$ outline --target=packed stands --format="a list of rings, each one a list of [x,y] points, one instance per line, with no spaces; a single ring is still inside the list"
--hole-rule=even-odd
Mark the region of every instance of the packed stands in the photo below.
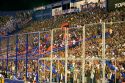
[[[8,16],[10,15],[6,16],[1,16],[0,19],[1,20],[0,23],[0,31],[1,35],[5,35],[12,34],[12,33],[21,29],[25,26],[24,25],[28,24],[32,19],[31,14],[31,12],[29,11],[25,11],[27,12],[21,11],[23,12],[19,11],[21,12],[16,12],[16,16]]]
[[[125,30],[124,32],[125,26],[125,16],[124,18],[125,13],[121,11],[114,11],[109,13],[104,10],[104,9],[97,7],[96,8],[85,12],[80,12],[57,16],[50,19],[48,19],[41,21],[36,21],[31,23],[31,25],[19,31],[20,35],[18,37],[19,42],[18,44],[18,48],[17,55],[18,53],[18,58],[23,58],[19,60],[18,59],[17,78],[25,80],[26,79],[25,75],[26,69],[25,54],[28,53],[28,62],[27,67],[28,71],[27,80],[31,82],[32,82],[37,79],[38,76],[38,71],[43,71],[39,73],[40,74],[42,78],[41,79],[42,83],[46,83],[50,81],[50,66],[51,62],[49,60],[47,61],[44,60],[39,62],[41,66],[38,70],[38,60],[35,60],[36,56],[37,58],[65,58],[66,56],[65,52],[66,50],[65,46],[66,44],[66,38],[68,42],[68,57],[73,58],[82,58],[82,53],[83,31],[82,27],[86,24],[91,24],[86,26],[85,31],[85,35],[86,39],[85,44],[85,76],[86,80],[85,83],[102,83],[103,77],[102,71],[104,66],[103,65],[103,60],[99,60],[103,58],[104,58],[102,54],[103,49],[102,44],[103,41],[102,36],[103,32],[102,31],[102,26],[104,26],[100,23],[106,22],[105,39],[105,55],[106,59],[105,64],[106,62],[105,71],[105,80],[109,83],[114,83],[125,82],[125,55],[124,50],[125,42],[124,37],[125,39]],[[72,81],[76,82],[81,83],[82,74],[82,61],[78,60],[79,61],[72,61],[68,60],[68,67],[67,69],[72,73],[68,73],[68,78],[67,76],[68,81],[72,83]],[[57,60],[53,61],[53,76],[52,81],[55,82],[59,81],[64,82],[65,78],[64,79],[65,69],[64,71],[65,60]],[[16,56],[16,51],[15,53],[16,46],[14,42],[16,42],[16,40],[15,36],[10,37],[10,41],[11,39],[9,46],[8,50],[10,55],[9,56],[10,58],[14,56]],[[11,75],[7,77],[10,77],[15,73],[13,68],[15,64],[14,61],[9,60],[8,67],[9,75]],[[6,47],[7,43],[3,42],[1,47],[2,55],[6,54]],[[0,65],[1,70],[5,71],[6,67],[6,62],[4,59],[3,61]],[[53,30],[53,46],[51,46],[51,34],[49,30]],[[65,27],[64,26],[64,31],[61,27],[62,23],[67,23],[70,25]],[[50,52],[53,47],[54,51],[52,57],[50,56]],[[20,19],[22,15],[18,14],[16,19],[20,20]],[[28,37],[28,42],[27,38],[26,34],[20,34],[22,33],[26,33],[29,32]],[[21,19],[22,20],[16,23],[25,22],[25,19]],[[6,25],[7,23],[5,20],[1,25],[5,23]],[[28,43],[29,43],[27,48],[26,44],[26,40]],[[65,31],[69,31],[67,35]],[[30,59],[34,57],[34,60]],[[76,74],[75,78],[73,75]],[[97,23],[98,24],[93,24],[93,23]],[[56,29],[56,28],[60,28],[61,29]],[[41,32],[41,31],[45,31],[46,32]],[[75,66],[72,64],[75,63]],[[80,71],[75,71],[75,70],[79,70]],[[34,32],[33,33],[29,33],[30,32]],[[57,66],[59,67],[57,70]],[[76,72],[78,73],[74,73],[74,71]],[[30,20],[30,17],[26,17],[29,18]],[[26,48],[28,51],[27,53]],[[118,22],[116,23],[113,22]],[[4,66],[2,65],[5,64]]]

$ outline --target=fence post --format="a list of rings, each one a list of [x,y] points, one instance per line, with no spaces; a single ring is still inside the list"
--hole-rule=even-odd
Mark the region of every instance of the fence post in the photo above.
[[[39,42],[38,40],[39,44],[39,56],[40,54],[40,44],[41,46],[40,37],[40,32],[37,33],[39,34],[38,38]]]
[[[2,53],[2,49],[1,51],[2,46],[1,42],[2,44],[2,37],[0,35],[0,56]]]
[[[2,37],[0,35],[0,56],[2,56],[2,52],[1,47],[2,49],[2,43],[1,45],[2,41]],[[2,65],[4,62],[2,58],[2,60]],[[2,70],[3,72],[3,68],[2,66]]]
[[[51,54],[50,59],[51,57],[50,68],[50,83],[52,83],[52,75],[53,71],[52,73],[53,67],[52,66],[53,60],[53,56],[52,58],[53,52],[53,28],[51,31]]]
[[[105,30],[106,26],[105,28],[105,23],[106,22],[102,23],[102,27],[103,25],[102,30],[102,44],[103,42],[102,47],[102,54],[103,66],[103,76],[102,83],[105,83]]]
[[[27,79],[27,74],[28,64],[27,66],[28,62],[28,34],[26,34],[26,60],[25,58],[26,62],[26,81]]]
[[[83,35],[82,46],[82,55],[83,59],[82,60],[82,83],[85,83],[85,24],[83,27],[83,33],[82,37]]]
[[[65,33],[66,37],[65,42],[65,83],[67,83],[67,64],[68,60],[67,62],[68,54],[68,30],[69,29],[65,28]]]
[[[40,77],[42,76],[39,76],[40,74],[40,70],[39,63],[39,59],[37,59],[38,71],[38,81],[40,82]]]
[[[40,70],[39,65],[39,58],[37,58],[37,69],[38,67],[37,73],[38,71],[38,81],[40,81],[39,77],[42,77],[40,76],[39,75],[40,75],[40,71],[39,68]],[[41,42],[40,41],[40,32],[38,32],[39,36],[38,35],[39,42],[39,57],[41,53],[40,52],[41,52],[40,49]]]
[[[16,61],[15,68],[15,72],[17,78],[17,76],[18,64],[18,35],[16,35],[16,59],[15,63]]]
[[[9,52],[9,36],[7,36],[7,49],[6,62],[7,66],[6,67],[6,74],[8,77],[7,71],[8,73],[8,61],[9,55],[8,57],[9,53],[8,50]]]

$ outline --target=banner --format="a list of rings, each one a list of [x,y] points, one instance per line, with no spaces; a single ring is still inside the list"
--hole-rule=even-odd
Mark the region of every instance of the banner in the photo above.
[[[76,4],[75,4],[78,9],[81,10],[81,5],[85,4],[85,1],[81,0],[83,1],[76,2]]]
[[[63,14],[62,13],[62,7],[58,7],[60,8],[56,8],[52,9],[52,16],[55,16]]]
[[[99,0],[87,0],[88,3],[98,3]]]
[[[125,0],[107,0],[107,10],[109,11],[118,9],[122,9],[121,10],[125,8]]]
[[[63,9],[62,14],[66,14],[71,13],[80,12],[79,8],[74,8],[72,9],[64,10]]]
[[[39,10],[33,12],[33,16],[32,16],[34,20],[40,20],[47,19],[52,17],[52,9],[50,7],[49,9]]]

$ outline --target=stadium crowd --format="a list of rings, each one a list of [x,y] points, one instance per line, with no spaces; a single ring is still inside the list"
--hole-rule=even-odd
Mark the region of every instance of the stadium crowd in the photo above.
[[[17,12],[15,16],[8,16],[10,15],[6,16],[0,16],[0,35],[7,35],[13,33],[15,31],[20,30],[18,29],[25,27],[23,26],[29,23],[27,22],[30,22],[32,20],[31,13],[30,11],[24,11],[26,12],[22,11],[18,11],[20,12]]]
[[[57,16],[50,19],[47,19],[43,21],[37,21],[32,23],[31,26],[21,30],[19,33],[23,33],[30,32],[48,30],[55,29],[54,31],[53,40],[53,47],[54,51],[53,58],[65,58],[65,46],[66,42],[64,41],[68,38],[68,57],[73,58],[82,58],[82,37],[83,33],[82,28],[85,24],[97,23],[99,24],[87,25],[85,29],[86,34],[85,35],[86,39],[85,46],[85,59],[86,57],[85,66],[85,73],[86,83],[102,83],[103,61],[100,59],[104,58],[103,54],[102,53],[103,49],[102,48],[102,27],[101,22],[107,22],[110,24],[106,24],[106,28],[105,39],[106,41],[105,46],[106,50],[105,55],[106,53],[105,80],[109,83],[124,83],[125,81],[125,54],[124,50],[125,42],[124,37],[125,39],[124,30],[125,26],[125,22],[119,22],[121,21],[125,21],[125,12],[119,11],[115,11],[108,13],[103,9],[97,7],[93,9],[85,12],[82,12],[74,13],[63,15]],[[29,39],[28,54],[29,52],[28,58],[32,58],[41,57],[45,58],[48,57],[50,58],[51,42],[51,34],[46,32],[41,32],[40,36],[40,40],[38,34],[39,33],[33,33],[29,35],[33,35]],[[72,61],[68,61],[68,82],[71,83],[75,82],[76,83],[81,83],[81,73],[82,61],[74,61],[74,66]],[[58,81],[64,82],[64,61],[55,61],[53,64],[53,68],[55,68],[53,72],[53,82],[60,82]],[[37,60],[28,60],[28,80],[32,82],[32,81],[37,79],[38,69],[38,64]],[[50,61],[45,62],[43,60],[40,65],[44,64],[43,68],[40,66],[41,71],[39,76],[42,75],[42,81],[46,83],[49,82],[49,76],[50,72],[48,67],[50,66]],[[21,35],[22,39],[19,40],[19,47],[18,54],[20,58],[24,58],[26,53],[26,47],[25,40],[26,42],[25,36]],[[26,79],[25,74],[26,68],[25,70],[26,65],[23,64],[25,64],[25,60],[19,60],[18,63],[18,77],[25,80]],[[8,71],[10,71],[10,75],[12,74],[11,72],[15,73],[13,68],[15,64],[14,62],[10,61],[9,60],[9,64]],[[68,34],[65,34],[65,30],[61,29],[57,30],[55,28],[59,28],[64,23],[69,23],[69,26],[65,26],[64,29],[66,28],[69,32]],[[6,64],[4,67],[2,63],[1,62],[0,66],[2,70],[6,70]],[[12,50],[10,51],[14,53],[13,55],[8,57],[16,56],[15,55],[15,49],[10,49]],[[112,22],[117,22],[116,21],[121,23],[114,23]],[[15,44],[14,46],[11,47],[15,48]],[[39,45],[39,41],[40,43],[40,48]],[[33,50],[36,49],[35,51]]]

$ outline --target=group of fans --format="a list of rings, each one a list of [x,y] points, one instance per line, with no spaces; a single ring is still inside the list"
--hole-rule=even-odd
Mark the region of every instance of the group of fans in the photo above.
[[[30,22],[32,18],[31,17],[31,12],[29,11],[24,11],[26,12],[20,11],[15,14],[17,15],[11,16],[7,15],[9,16],[0,16],[0,35],[7,35],[13,33],[13,32],[18,30],[24,27],[24,25],[25,25],[29,22]]]
[[[103,66],[104,68],[103,59],[104,59],[102,46],[103,38],[102,40],[103,34],[103,26],[102,22],[106,22],[105,39],[105,59],[106,57],[105,64],[105,79],[106,83],[124,83],[125,81],[125,39],[124,41],[125,36],[125,32],[124,30],[125,26],[125,22],[120,22],[121,21],[125,21],[125,14],[123,11],[119,11],[107,12],[105,10],[98,7],[95,7],[94,9],[84,12],[73,13],[64,15],[57,16],[50,19],[45,19],[47,20],[33,22],[29,27],[23,29],[18,33],[25,33],[27,32],[42,31],[37,33],[32,33],[28,34],[28,44],[26,44],[27,42],[27,36],[24,34],[18,36],[18,59],[17,78],[20,79],[26,80],[26,69],[25,60],[26,48],[28,45],[28,66],[27,70],[28,72],[27,74],[28,78],[27,80],[31,82],[38,79],[39,78],[42,83],[49,83],[50,77],[50,61],[42,60],[41,60],[38,65],[38,60],[35,60],[36,56],[38,58],[50,58],[50,52],[52,47],[54,49],[52,57],[55,58],[65,58],[66,56],[65,52],[66,50],[65,46],[66,44],[66,38],[68,41],[68,50],[67,48],[68,54],[68,58],[75,58],[80,59],[78,60],[72,61],[73,60],[68,60],[68,75],[67,80],[68,78],[68,83],[81,83],[82,79],[82,60],[79,60],[83,57],[82,56],[82,50],[83,30],[83,26],[86,24],[91,24],[93,25],[86,25],[85,28],[85,79],[85,83],[102,83],[103,75]],[[52,81],[55,82],[65,82],[65,60],[54,60],[53,63],[53,76]],[[10,37],[9,48],[8,47],[9,58],[10,58],[16,55],[15,48],[16,50],[16,38],[14,37]],[[15,67],[16,61],[10,60],[8,62],[8,77],[12,77],[10,76],[15,74]],[[6,54],[7,47],[6,49],[7,43],[3,41],[2,40],[1,48],[0,46],[1,56]],[[0,66],[0,70],[6,72],[6,60],[1,60]],[[51,32],[45,30],[50,30],[53,29],[53,46],[51,47]],[[62,23],[66,23],[70,24],[68,26],[64,26],[64,28],[56,29],[54,28],[60,28]],[[112,23],[114,22],[118,22],[120,23]],[[30,59],[34,57],[34,60]],[[42,32],[44,30],[47,32]],[[92,24],[93,23],[98,23],[96,24]],[[38,72],[39,72],[39,76],[38,76]],[[3,40],[5,40],[4,37]],[[65,32],[68,31],[67,33]]]

